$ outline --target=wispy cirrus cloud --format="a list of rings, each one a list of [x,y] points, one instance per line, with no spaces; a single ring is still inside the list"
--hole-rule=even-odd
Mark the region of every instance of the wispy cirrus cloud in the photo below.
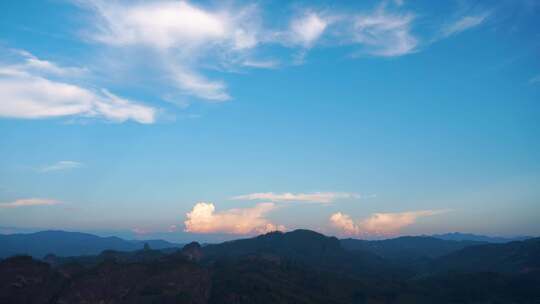
[[[337,200],[344,199],[357,199],[361,197],[360,195],[355,193],[337,192],[324,192],[302,193],[290,193],[288,192],[284,193],[264,192],[261,193],[254,193],[236,196],[235,196],[230,199],[235,200],[254,200],[276,202],[303,202],[326,203],[331,203]]]
[[[399,232],[403,228],[414,224],[419,218],[424,217],[442,214],[450,211],[446,209],[444,210],[428,210],[412,211],[397,213],[374,213],[368,218],[356,221],[352,219],[349,215],[339,212],[333,214],[330,218],[331,225],[340,230],[347,235],[359,236],[360,235],[377,235],[384,236],[393,235]]]
[[[531,84],[540,84],[540,75],[537,75],[529,79],[528,83]]]
[[[322,16],[322,15],[312,11],[306,11],[299,16],[292,19],[289,29],[285,38],[288,42],[294,45],[298,45],[304,48],[311,48],[322,35],[329,25],[330,21]]]
[[[214,204],[210,203],[200,202],[195,205],[191,211],[186,214],[186,219],[184,223],[186,232],[201,233],[220,233],[241,234],[264,233],[278,230],[282,231],[285,230],[285,226],[274,224],[264,217],[266,214],[275,209],[275,204],[271,203],[261,203],[251,208],[238,208],[221,211],[216,211]]]
[[[38,170],[41,172],[45,172],[58,171],[75,169],[83,167],[83,163],[75,161],[67,160],[62,160],[55,163],[48,165],[43,166]]]
[[[12,202],[0,203],[0,208],[17,208],[21,207],[40,206],[51,206],[61,204],[62,202],[55,200],[51,199],[35,198],[30,198],[26,199],[19,199]]]
[[[40,59],[24,51],[19,51],[18,62],[6,63],[0,63],[0,116],[5,117],[25,119],[37,119],[74,116],[99,118],[116,122],[131,120],[141,123],[151,123],[155,121],[156,112],[154,108],[130,101],[115,95],[104,89],[97,91],[86,88],[82,85],[69,82],[67,78],[73,77],[84,71],[84,69],[67,67],[62,67],[52,62]]]
[[[226,86],[221,80],[210,79],[202,74],[203,66],[224,66],[249,61],[249,51],[259,43],[260,30],[257,6],[251,5],[228,7],[205,7],[182,1],[168,1],[146,2],[119,1],[115,2],[95,0],[85,2],[87,7],[94,13],[94,32],[90,34],[91,40],[115,48],[138,48],[147,53],[147,57],[163,72],[168,75],[172,85],[185,94],[209,101],[218,102],[231,99]]]
[[[469,15],[460,17],[460,18],[452,23],[448,24],[442,28],[442,33],[443,37],[448,37],[462,32],[469,29],[481,25],[489,17],[489,13],[482,13],[477,15]]]
[[[262,46],[270,45],[286,47],[296,53],[294,63],[302,62],[308,50],[316,46],[324,36],[329,37],[325,47],[348,45],[358,45],[367,54],[386,57],[401,56],[415,51],[418,41],[411,31],[414,15],[410,13],[393,13],[381,6],[373,12],[334,12],[330,10],[321,11],[307,7],[288,16],[285,23],[267,27],[264,21],[265,13],[259,4],[240,4],[232,2],[220,5],[205,4],[171,0],[148,2],[87,0],[81,2],[93,16],[92,23],[86,32],[90,41],[112,49],[134,50],[142,53],[162,75],[166,75],[167,87],[172,86],[181,94],[191,96],[203,101],[222,102],[232,98],[225,81],[207,75],[206,70],[225,72],[245,67],[275,69],[282,60],[260,59],[272,57],[260,52]],[[170,91],[169,96],[176,95]]]
[[[133,120],[142,123],[153,123],[156,118],[156,109],[115,95],[104,89],[95,89],[93,85],[82,85],[69,80],[67,76],[89,74],[103,82],[109,81],[98,75],[120,75],[124,72],[139,71],[143,66],[147,75],[160,75],[151,79],[136,72],[141,81],[152,80],[154,93],[163,101],[186,107],[193,99],[209,102],[225,102],[233,98],[226,81],[221,75],[247,68],[274,69],[304,62],[305,55],[314,47],[356,47],[355,55],[367,55],[375,57],[398,57],[417,52],[424,39],[415,32],[417,14],[399,1],[385,1],[373,9],[349,9],[337,6],[323,10],[314,6],[292,9],[282,18],[276,18],[279,22],[267,22],[269,14],[261,3],[227,2],[207,3],[172,0],[148,1],[132,1],[78,0],[74,2],[89,15],[87,26],[80,30],[86,43],[92,44],[98,54],[106,54],[107,64],[92,64],[98,71],[75,67],[64,67],[28,54],[23,65],[3,67],[2,98],[14,101],[4,104],[0,114],[5,117],[38,118],[70,116],[97,117],[113,121]],[[466,16],[444,28],[442,36],[453,35],[480,24],[487,18],[487,13],[473,16]],[[274,53],[275,47],[285,48]],[[24,85],[29,87],[24,91],[20,88]],[[5,76],[12,81],[6,83]]]
[[[415,16],[411,13],[405,13],[389,12],[383,5],[372,13],[354,16],[352,36],[352,41],[358,44],[370,55],[388,57],[395,57],[404,55],[415,52],[419,43],[418,39],[412,33],[411,27]]]

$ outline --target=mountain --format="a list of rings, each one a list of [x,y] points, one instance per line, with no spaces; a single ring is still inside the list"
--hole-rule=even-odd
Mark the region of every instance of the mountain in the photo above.
[[[445,240],[460,241],[473,241],[491,243],[505,243],[513,241],[522,241],[533,237],[527,236],[519,236],[507,238],[503,237],[498,237],[479,235],[467,233],[452,232],[454,233],[439,234],[433,235],[431,237]]]
[[[101,237],[86,233],[57,231],[43,231],[39,232],[26,234],[18,234],[0,235],[0,258],[3,258],[18,254],[24,254],[39,258],[49,254],[53,254],[61,256],[94,255],[106,250],[130,251],[142,249],[146,242],[151,248],[158,249],[172,248],[182,246],[177,244],[171,243],[161,240],[133,241],[121,239],[117,237]]]
[[[442,272],[411,278],[384,271],[385,259],[361,250],[348,251],[341,247],[339,240],[306,230],[300,230],[287,233],[271,233],[253,238],[202,247],[197,243],[188,244],[181,250],[169,251],[146,249],[128,252],[106,251],[96,256],[60,258],[46,258],[47,263],[24,255],[0,260],[0,304],[24,303],[31,304],[135,303],[240,304],[268,304],[272,303],[327,304],[378,303],[389,304],[412,303],[419,304],[444,303],[540,303],[540,271],[534,269],[517,273],[477,272],[470,254],[479,250],[493,252],[490,256],[505,256],[503,260],[514,259],[524,265],[538,265],[538,240],[501,244],[474,245],[434,260],[439,263],[452,256],[456,259],[464,259],[463,265],[473,271],[468,273]],[[372,261],[381,262],[371,266],[385,274],[376,276],[358,271],[357,264],[367,268]],[[374,256],[375,260],[367,259]]]
[[[345,239],[340,240],[341,245],[348,250],[361,250],[368,251],[390,260],[406,260],[426,258],[436,258],[459,250],[469,246],[483,244],[483,242],[471,241],[454,241],[444,240],[432,237],[420,236],[406,236],[390,239],[369,241],[371,240]]]
[[[202,248],[204,259],[222,259],[227,257],[238,258],[252,255],[262,256],[270,260],[284,258],[288,260],[301,263],[322,270],[337,273],[347,273],[352,275],[387,276],[405,276],[412,275],[399,266],[390,264],[381,257],[370,252],[362,250],[352,251],[345,250],[338,239],[334,237],[329,237],[313,231],[300,229],[285,233],[277,231],[251,238],[226,242],[219,244],[208,245]]]
[[[498,244],[490,244],[467,247],[461,250],[452,253],[435,260],[432,268],[437,272],[459,272],[463,273],[482,272],[494,272],[516,274],[521,273],[540,272],[540,238],[533,238],[523,241],[516,241],[508,243]]]

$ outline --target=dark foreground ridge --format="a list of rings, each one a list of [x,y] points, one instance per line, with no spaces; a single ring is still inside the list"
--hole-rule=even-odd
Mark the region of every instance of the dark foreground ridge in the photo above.
[[[409,237],[380,241],[341,240],[307,230],[297,230],[287,233],[275,232],[252,238],[201,247],[198,243],[190,243],[182,249],[170,250],[144,249],[130,252],[107,250],[98,255],[63,257],[49,255],[40,260],[27,256],[15,256],[0,261],[0,304],[27,303],[71,304],[86,303],[334,303],[540,303],[540,238],[497,244],[444,240],[427,237]]]

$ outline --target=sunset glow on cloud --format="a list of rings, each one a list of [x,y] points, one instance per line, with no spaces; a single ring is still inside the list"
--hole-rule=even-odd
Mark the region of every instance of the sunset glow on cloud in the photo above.
[[[210,203],[201,202],[196,204],[190,212],[186,214],[185,227],[185,231],[197,233],[223,233],[238,234],[265,233],[278,230],[285,231],[285,226],[272,223],[264,217],[268,212],[272,211],[276,206],[272,203],[261,203],[251,208],[237,208],[216,212],[214,204]]]
[[[387,236],[399,233],[401,229],[414,224],[418,218],[436,215],[448,212],[448,210],[422,210],[418,211],[413,211],[397,213],[373,213],[370,217],[355,222],[349,215],[340,212],[333,214],[330,218],[331,225],[345,233],[343,234],[356,236],[361,235],[374,235]]]

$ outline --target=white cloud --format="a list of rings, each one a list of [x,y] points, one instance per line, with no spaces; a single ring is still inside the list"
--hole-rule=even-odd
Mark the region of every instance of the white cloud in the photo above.
[[[35,198],[31,198],[27,199],[21,199],[6,203],[0,203],[0,208],[17,208],[21,207],[38,206],[48,206],[61,204],[61,202],[56,200],[49,199]]]
[[[280,63],[276,60],[256,60],[248,59],[243,62],[243,65],[247,67],[257,68],[266,69],[273,69],[279,67]]]
[[[448,210],[422,210],[418,211],[413,211],[398,213],[377,213],[373,214],[368,218],[356,222],[351,219],[349,215],[344,214],[340,212],[334,214],[330,217],[330,221],[333,226],[339,229],[348,235],[393,235],[399,232],[402,228],[415,224],[418,218],[423,217],[436,215],[448,212]]]
[[[185,227],[185,231],[197,233],[223,233],[240,234],[263,233],[279,230],[285,230],[285,226],[274,224],[264,217],[268,212],[272,211],[276,206],[272,203],[261,203],[251,208],[239,208],[216,212],[214,204],[201,202],[195,205],[191,211],[186,214]]]
[[[159,83],[172,92],[158,92],[163,96],[188,95],[204,101],[220,102],[232,99],[225,82],[207,74],[206,70],[228,72],[247,67],[258,68],[277,68],[279,60],[261,60],[259,56],[267,56],[265,46],[274,45],[287,47],[293,51],[292,63],[301,63],[308,50],[314,47],[328,31],[328,37],[325,41],[325,46],[360,45],[368,53],[375,56],[401,56],[415,51],[418,41],[411,33],[410,28],[414,18],[412,14],[393,14],[386,11],[384,5],[373,12],[344,14],[328,10],[323,12],[308,8],[292,16],[282,24],[277,23],[273,28],[265,27],[262,13],[257,4],[244,5],[228,2],[215,5],[173,0],[143,1],[120,1],[86,0],[84,5],[94,16],[87,38],[109,48],[111,54],[134,54],[145,58],[145,63],[156,69],[156,73],[163,75]],[[130,65],[137,64],[137,60],[128,61],[123,58],[116,58]]]
[[[113,45],[132,45],[141,44],[160,49],[165,49],[175,47],[191,47],[218,40],[225,40],[230,34],[231,19],[224,13],[208,11],[182,1],[164,1],[131,3],[125,2],[91,1],[102,22],[99,26],[99,31],[93,36],[96,40]]]
[[[353,41],[366,47],[367,52],[372,55],[387,57],[400,56],[414,52],[418,44],[418,40],[411,32],[411,25],[415,15],[409,14],[394,14],[386,12],[383,6],[371,14],[356,16],[353,27]]]
[[[224,83],[220,81],[211,81],[207,79],[200,75],[193,73],[178,70],[174,72],[174,76],[178,86],[185,92],[189,94],[200,98],[209,100],[214,101],[225,101],[231,99],[231,98],[227,92],[226,87]]]
[[[360,234],[360,227],[353,221],[349,215],[341,213],[342,212],[338,212],[332,215],[331,214],[330,220],[333,226],[341,229],[347,234],[355,235]]]
[[[483,23],[487,18],[490,14],[485,13],[480,15],[470,16],[463,16],[458,20],[451,24],[446,25],[442,30],[442,36],[447,37],[462,32],[466,30],[477,26]]]
[[[224,101],[230,99],[226,86],[222,81],[209,79],[202,75],[201,69],[236,64],[239,58],[249,58],[249,51],[259,43],[259,20],[256,6],[252,5],[223,9],[210,9],[183,1],[129,2],[109,2],[96,0],[90,2],[90,6],[95,14],[96,32],[91,35],[92,40],[114,47],[131,48],[140,47],[148,52],[146,57],[165,73],[169,75],[173,85],[183,93],[203,100],[216,101]]]
[[[290,42],[301,46],[305,48],[309,48],[313,46],[315,42],[319,39],[329,24],[328,21],[318,14],[313,12],[307,12],[301,16],[293,19],[290,25]]]
[[[256,200],[276,202],[304,202],[327,203],[331,203],[337,200],[342,199],[351,199],[360,198],[359,194],[352,193],[336,192],[325,192],[303,193],[279,193],[268,192],[264,193],[254,193],[236,196],[231,198],[233,200]]]
[[[58,80],[55,76],[71,76],[81,70],[77,68],[63,68],[51,62],[38,59],[30,55],[26,55],[23,64],[0,64],[0,115],[4,117],[31,119],[72,116],[97,117],[117,122],[122,122],[130,119],[142,123],[151,123],[155,121],[156,110],[150,107],[123,99],[105,90],[98,92],[85,88],[79,85],[68,83],[62,80]]]
[[[18,53],[23,59],[23,63],[16,65],[12,67],[13,70],[30,71],[36,73],[44,73],[59,76],[80,76],[87,73],[89,71],[85,68],[73,67],[66,67],[60,66],[53,62],[45,60],[40,59],[32,54],[23,50],[19,50],[14,52]]]
[[[75,161],[66,160],[62,160],[50,165],[43,166],[40,170],[42,172],[59,171],[63,170],[67,170],[79,168],[83,166],[83,164],[79,162]]]

